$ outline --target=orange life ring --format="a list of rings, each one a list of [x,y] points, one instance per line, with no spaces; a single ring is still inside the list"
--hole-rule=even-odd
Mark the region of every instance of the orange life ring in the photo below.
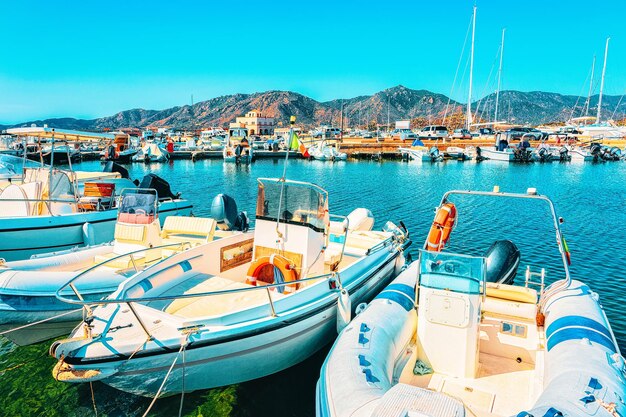
[[[456,221],[456,208],[454,204],[450,203],[446,203],[439,208],[437,212],[428,236],[426,247],[427,250],[434,251],[440,251],[443,249],[444,245],[448,243],[451,233]]]
[[[246,284],[257,286],[276,283],[273,269],[275,267],[279,269],[283,277],[285,284],[283,293],[293,293],[299,288],[299,283],[288,284],[286,283],[298,280],[298,274],[291,262],[283,256],[277,254],[273,254],[268,256],[263,256],[253,261],[248,270]],[[268,273],[268,266],[271,266],[271,273]],[[276,289],[281,287],[272,287]]]

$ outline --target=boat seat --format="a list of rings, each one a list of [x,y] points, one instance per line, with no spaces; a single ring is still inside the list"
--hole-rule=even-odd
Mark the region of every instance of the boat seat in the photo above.
[[[337,245],[330,244],[325,250],[324,253],[324,263],[328,265],[335,265],[340,261],[342,252],[341,247],[337,247]]]
[[[206,243],[213,240],[214,234],[217,224],[216,220],[209,218],[205,218],[181,216],[168,216],[165,220],[161,234],[163,244],[167,244],[184,242],[188,242],[195,246],[201,244]]]
[[[237,292],[227,294],[180,299],[173,301],[165,310],[166,313],[175,315],[186,318],[191,318],[220,315],[233,311],[244,309],[253,306],[263,304],[268,302],[267,290],[262,289],[257,290]],[[184,294],[191,294],[248,288],[257,288],[251,285],[216,276],[212,276],[201,283],[186,291]],[[271,291],[272,300],[278,299],[285,296],[277,292]]]
[[[13,184],[6,187],[0,194],[0,211],[4,217],[26,217],[30,215],[31,206],[27,199],[26,193],[24,191],[20,186]]]
[[[371,415],[374,417],[393,417],[404,416],[427,417],[465,417],[466,413],[463,403],[458,399],[442,393],[406,384],[400,383],[390,388],[382,397]]]
[[[487,283],[486,292],[487,297],[491,297],[496,298],[524,303],[536,304],[538,300],[537,291],[531,288],[513,285],[497,283]]]
[[[482,312],[487,315],[503,316],[519,318],[532,321],[536,321],[537,308],[537,304],[518,302],[519,301],[506,300],[487,296],[482,306]]]
[[[92,211],[106,209],[110,208],[114,200],[115,187],[115,183],[107,183],[85,182],[84,187],[83,195],[80,199],[78,206],[79,210],[84,211]]]
[[[98,255],[93,259],[97,263],[101,263],[126,253],[137,251],[143,249],[147,250],[133,254],[133,258],[137,266],[156,260],[161,258],[161,250],[157,249],[149,250],[150,245],[147,239],[148,237],[147,228],[152,225],[142,225],[126,224],[118,222],[115,227],[114,239],[115,237],[113,252],[102,255]],[[107,263],[107,266],[119,269],[128,269],[134,267],[130,256],[126,256]]]

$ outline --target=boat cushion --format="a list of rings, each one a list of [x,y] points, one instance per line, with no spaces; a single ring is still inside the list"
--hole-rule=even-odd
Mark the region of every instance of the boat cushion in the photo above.
[[[169,243],[184,242],[189,242],[193,244],[199,244],[208,242],[213,240],[214,232],[218,223],[214,219],[206,218],[179,216],[168,216],[165,220],[161,234],[165,242]]]
[[[136,243],[140,243],[144,240],[145,234],[145,228],[142,226],[134,226],[126,224],[122,224],[118,222],[115,227],[114,239],[118,242]]]
[[[516,301],[500,299],[487,296],[482,306],[483,313],[492,315],[514,317],[534,321],[536,320],[537,306],[536,304],[518,302]]]
[[[192,298],[178,299],[171,303],[165,310],[166,313],[188,318],[219,315],[257,305],[267,303],[268,299],[267,291],[263,288],[258,290],[236,292],[227,294],[207,296]],[[186,291],[185,294],[189,294],[210,292],[248,288],[255,288],[254,286],[247,284],[216,276],[212,276],[201,283]],[[283,295],[275,291],[271,291],[271,295],[273,300],[283,297]]]
[[[465,409],[463,403],[457,399],[442,393],[401,383],[399,383],[384,393],[379,403],[372,414],[373,417],[398,417],[405,416],[428,417],[465,417]]]
[[[0,211],[3,217],[25,217],[29,216],[31,207],[30,203],[26,201],[27,197],[23,189],[17,185],[13,184],[6,187],[0,194]],[[7,201],[12,200],[14,201]]]
[[[505,284],[491,283],[487,283],[486,294],[487,296],[496,298],[524,303],[536,304],[538,299],[537,292],[536,290],[530,288]]]

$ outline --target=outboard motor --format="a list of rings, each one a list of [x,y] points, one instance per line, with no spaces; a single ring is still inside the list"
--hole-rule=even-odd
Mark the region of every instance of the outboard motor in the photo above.
[[[592,143],[590,146],[590,153],[595,157],[599,156],[600,152],[601,154],[602,146],[598,143]]]
[[[569,160],[569,152],[567,148],[563,146],[559,150],[560,161],[565,161]]]
[[[116,163],[112,161],[107,161],[103,169],[103,172],[116,172],[118,173],[123,177],[121,178],[130,179],[129,173],[127,169]]]
[[[486,278],[487,282],[507,284],[513,284],[521,258],[519,250],[514,243],[509,240],[498,240],[493,243],[487,251],[485,255],[486,259]]]
[[[621,158],[621,150],[617,147],[612,147],[609,152],[610,155],[612,159],[617,161],[618,160]]]
[[[231,197],[225,194],[218,194],[213,200],[211,204],[211,217],[216,220],[218,227],[222,230],[226,230],[247,231],[249,227],[249,223],[247,215],[245,212],[238,212],[235,200]]]
[[[439,157],[440,153],[439,149],[435,146],[434,146],[430,148],[429,153],[430,156],[432,160],[437,160]]]
[[[152,173],[145,176],[141,181],[138,188],[153,189],[157,190],[158,196],[160,201],[167,199],[176,199],[180,197],[180,193],[176,194],[176,195],[171,192],[170,186],[168,182],[160,177]]]

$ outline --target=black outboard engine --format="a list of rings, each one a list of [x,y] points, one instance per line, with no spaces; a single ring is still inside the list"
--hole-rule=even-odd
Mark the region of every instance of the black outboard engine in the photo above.
[[[566,161],[570,159],[569,156],[569,152],[567,148],[563,146],[559,149],[560,161]]]
[[[122,177],[123,178],[130,179],[129,173],[127,169],[116,163],[112,161],[107,161],[103,169],[103,172],[115,172],[119,173]]]
[[[226,230],[247,231],[249,227],[248,217],[245,212],[238,212],[235,200],[231,197],[225,194],[218,194],[213,200],[211,204],[211,217],[216,220],[218,227],[222,230]]]
[[[519,250],[514,243],[509,240],[499,240],[494,242],[485,254],[486,260],[486,278],[487,282],[507,284],[513,284],[521,258]]]
[[[180,197],[180,193],[175,195],[171,191],[169,183],[160,177],[152,173],[145,176],[141,181],[138,188],[150,189],[154,189],[157,191],[158,195],[160,201],[168,199],[176,199]]]
[[[590,153],[595,157],[599,156],[599,153],[600,155],[602,149],[602,145],[600,145],[600,144],[595,142],[590,145]]]

